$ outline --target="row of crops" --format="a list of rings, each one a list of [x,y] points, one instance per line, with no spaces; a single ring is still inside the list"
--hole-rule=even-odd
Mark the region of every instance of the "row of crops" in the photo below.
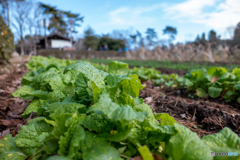
[[[199,69],[190,70],[187,74],[179,78],[177,74],[165,75],[167,74],[161,74],[161,72],[156,70],[153,68],[146,68],[142,67],[138,68],[135,67],[134,69],[128,71],[129,74],[135,74],[139,76],[140,80],[150,80],[154,81],[156,85],[163,83],[169,88],[176,87],[180,89],[187,89],[187,92],[193,91],[197,97],[204,98],[209,98],[207,97],[216,98],[221,97],[227,102],[236,101],[240,104],[240,68],[234,68],[231,72],[222,67],[211,67],[208,69],[205,68]],[[92,64],[97,68],[101,70],[108,71],[108,66],[101,64]]]
[[[143,61],[135,60],[121,60],[121,62],[128,63],[130,67],[131,66],[146,67],[165,68],[169,69],[186,70],[197,69],[201,68],[205,68],[207,69],[213,67],[223,67],[230,71],[235,68],[240,68],[240,66],[239,64],[227,63],[222,63],[218,62],[214,63],[208,62],[199,62],[197,63],[192,61],[184,62],[179,62],[165,61],[147,60]],[[112,62],[112,60],[110,59],[93,59],[89,61],[93,63],[99,63],[108,64]]]
[[[240,159],[240,137],[228,128],[222,129],[219,133],[205,136],[201,139],[193,132],[186,127],[177,123],[174,118],[164,113],[153,114],[151,109],[139,96],[139,91],[145,87],[141,83],[140,79],[162,80],[178,84],[180,78],[179,87],[187,84],[180,81],[192,80],[187,75],[182,78],[172,75],[167,78],[154,69],[136,68],[130,71],[127,64],[115,61],[111,62],[108,67],[101,65],[93,65],[84,61],[62,60],[51,58],[47,58],[38,56],[31,59],[26,65],[29,71],[22,79],[22,87],[12,94],[15,97],[21,97],[26,100],[33,99],[22,115],[25,119],[31,116],[36,118],[29,120],[27,125],[23,126],[16,137],[12,137],[12,135],[6,135],[0,142],[0,159],[15,159],[19,160],[32,159],[44,159],[51,160],[55,159],[68,160],[72,159],[97,160],[112,160],[129,159],[141,155],[144,160],[153,160],[156,155],[169,160],[198,160],[229,159],[229,157],[223,156],[218,156],[212,157],[210,152],[236,152],[236,156],[230,159]],[[194,75],[194,70],[190,75]],[[214,77],[217,75],[208,75]],[[215,71],[218,73],[219,69]]]

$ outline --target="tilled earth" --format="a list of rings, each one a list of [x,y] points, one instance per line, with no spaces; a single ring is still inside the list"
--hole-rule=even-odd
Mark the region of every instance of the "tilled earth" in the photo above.
[[[16,135],[23,125],[27,123],[28,119],[26,120],[21,118],[21,115],[30,102],[29,101],[25,101],[21,98],[15,98],[10,96],[11,94],[21,86],[21,79],[23,75],[27,72],[27,69],[23,63],[15,63],[17,64],[7,65],[1,65],[0,68],[0,140],[4,135],[11,134]]]
[[[193,99],[189,98],[186,95],[189,93],[184,93],[184,90],[170,89],[172,90],[162,88],[161,86],[154,86],[152,82],[145,82],[145,88],[140,91],[140,97],[143,98],[146,103],[150,105],[151,108],[153,108],[153,112],[158,113],[167,113],[173,117],[174,117],[177,122],[187,127],[198,134],[200,137],[214,133],[219,132],[222,128],[227,127],[231,128],[235,133],[240,133],[240,106],[238,103],[226,104],[221,100],[217,99],[213,99],[209,100],[197,98]]]
[[[234,103],[225,104],[222,99],[198,99],[196,98],[192,99],[188,97],[188,93],[184,93],[184,90],[171,89],[165,89],[160,86],[154,86],[153,83],[148,81],[149,82],[144,82],[145,88],[140,91],[140,97],[143,98],[146,103],[149,104],[155,113],[167,113],[174,117],[177,122],[189,128],[194,132],[195,132],[201,137],[210,134],[218,132],[225,127],[229,127],[235,132],[239,134],[240,132],[240,104],[232,102]],[[21,98],[14,98],[10,96],[11,94],[21,86],[21,80],[23,75],[28,71],[24,64],[25,63],[17,63],[10,66],[0,66],[0,140],[4,135],[11,134],[16,135],[23,125],[27,124],[28,119],[22,119],[21,116],[27,106],[29,105],[30,101],[26,101]],[[184,71],[177,71],[176,69],[175,73],[182,75]],[[166,71],[162,71],[167,74],[172,71]]]

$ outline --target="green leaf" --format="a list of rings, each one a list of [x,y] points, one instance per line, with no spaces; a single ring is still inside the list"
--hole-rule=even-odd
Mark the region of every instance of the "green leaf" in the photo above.
[[[1,141],[0,139],[0,160],[24,160],[28,157],[23,153],[22,153],[20,148],[16,146],[15,139],[16,138],[11,136],[13,135],[7,135],[3,137]]]
[[[61,136],[66,132],[68,128],[65,125],[66,121],[75,114],[70,113],[66,113],[64,114],[58,115],[54,115],[54,114],[50,116],[53,120],[54,121],[50,120],[44,120],[48,123],[54,126],[54,127],[51,134],[56,138],[60,139]]]
[[[149,123],[149,125],[145,126],[147,128],[145,128],[146,130],[150,128],[152,129],[148,130],[150,132],[149,135],[150,135],[156,139],[158,139],[159,142],[167,142],[171,136],[176,134],[176,130],[174,126],[166,125],[161,125],[157,124]]]
[[[237,102],[240,103],[240,97],[238,97]]]
[[[108,73],[112,73],[116,74],[127,75],[129,71],[128,66],[128,64],[126,63],[121,62],[117,61],[113,61],[109,64],[108,69]]]
[[[236,84],[232,87],[236,90],[240,90],[240,84]]]
[[[111,137],[107,138],[108,141],[119,142],[123,141],[128,138],[131,133],[131,128],[129,128],[127,129],[122,132],[118,133],[115,135]]]
[[[12,96],[17,97],[21,97],[25,100],[28,100],[33,98],[33,96],[29,96],[28,93],[36,90],[34,88],[30,86],[25,85],[21,87],[15,91],[12,95]]]
[[[87,83],[90,88],[93,95],[94,101],[95,103],[97,100],[97,98],[101,92],[105,89],[105,86],[104,79],[99,72],[100,71],[88,63],[83,61],[79,61],[73,64],[72,64],[65,68],[64,73],[66,75],[68,75],[68,79],[72,79],[72,76],[69,76],[70,75],[76,75],[83,74],[85,78],[89,81]],[[90,91],[88,90],[88,94],[91,94]],[[91,84],[94,83],[94,85]],[[75,83],[75,80],[74,81]],[[86,84],[86,81],[85,82]]]
[[[160,121],[160,125],[167,125],[174,126],[175,123],[178,123],[174,120],[175,119],[168,114],[166,113],[158,113],[156,114],[155,115],[155,119]]]
[[[39,90],[35,90],[37,91],[33,91],[26,94],[26,95],[30,96],[37,97],[44,100],[48,99],[48,92]]]
[[[180,160],[211,160],[212,158],[210,155],[211,150],[210,149],[207,145],[205,145],[203,141],[201,141],[196,133],[192,132],[186,127],[182,125],[175,123],[176,131],[177,129],[179,133],[178,133],[171,138],[167,147],[167,152],[169,156],[169,159]]]
[[[150,106],[144,103],[140,104],[139,104],[132,107],[135,111],[140,112],[148,112],[148,118],[152,121],[156,120],[155,119],[152,111],[153,110],[149,107]]]
[[[68,128],[67,132],[65,132],[63,137],[62,135],[60,138],[59,144],[59,148],[58,153],[63,156],[67,156],[69,158],[77,159],[81,159],[81,153],[79,153],[80,143],[85,137],[85,133],[83,128],[82,128],[80,124],[79,119],[78,117],[74,117],[69,120],[67,125],[68,127]]]
[[[24,118],[28,118],[31,113],[33,112],[37,112],[39,104],[39,101],[41,100],[33,100],[25,110],[23,114],[21,116]]]
[[[154,160],[154,158],[152,154],[147,146],[142,146],[138,148],[138,150],[141,155],[143,159],[144,160]]]
[[[201,88],[197,88],[196,91],[196,95],[201,98],[203,98],[208,94],[205,92],[206,91]]]
[[[238,154],[238,156],[234,156],[230,158],[233,159],[235,159],[236,160],[240,158],[240,140],[239,136],[230,129],[226,127],[219,132],[215,134],[205,136],[202,138],[203,142],[204,142],[210,147],[212,151],[217,152],[237,152]],[[225,160],[229,159],[229,157],[221,157],[215,156],[214,159],[215,160],[221,159],[222,160],[227,159]]]
[[[81,118],[80,122],[81,124],[82,125],[90,131],[94,131],[98,133],[107,132],[113,129],[114,125],[108,118],[107,120],[107,117],[101,114],[93,113],[89,114],[91,115],[82,115]]]
[[[122,77],[120,82],[119,80],[116,85],[108,89],[112,99],[113,99],[113,101],[119,104],[126,104],[132,106],[135,104],[135,98],[139,96],[139,91],[145,87],[143,86],[142,86],[140,81],[136,75],[130,75],[130,76],[123,78]]]
[[[234,68],[232,71],[232,73],[238,77],[239,75],[240,77],[240,68]]]
[[[43,117],[39,117],[29,121],[27,126],[23,126],[22,128],[19,132],[16,137],[16,142],[17,146],[22,147],[24,152],[25,153],[29,156],[33,155],[36,152],[42,148],[46,147],[45,146],[46,139],[49,135],[53,128],[53,127],[44,121],[45,118]]]
[[[64,87],[64,85],[61,78],[59,73],[57,72],[60,72],[55,69],[56,68],[53,68],[49,69],[49,70],[42,73],[34,77],[34,83],[40,87],[41,87],[41,90],[45,90],[51,92],[49,91],[60,90],[64,88],[63,85]]]
[[[224,99],[228,99],[233,95],[234,95],[235,92],[230,90],[228,91],[227,92],[224,96]]]
[[[76,111],[85,112],[86,108],[86,106],[78,103],[70,102],[57,102],[53,103],[47,106],[49,114],[58,115],[60,115],[66,113],[72,113],[72,114],[76,112]]]
[[[122,120],[129,121],[133,120],[144,121],[147,115],[147,112],[136,112],[129,106],[120,107],[119,105],[113,102],[108,94],[104,94],[102,95],[101,95],[99,100],[97,103],[90,107],[88,111],[86,112],[88,113],[92,112],[104,114],[110,119],[114,121],[118,121]]]
[[[219,88],[211,86],[210,88],[209,86],[208,92],[210,97],[215,98],[219,97],[221,93],[222,89],[223,88]]]
[[[184,87],[185,86],[191,87],[193,84],[189,79],[184,77],[181,77],[177,79],[178,83],[182,83]]]
[[[207,74],[212,76],[215,77],[219,77],[223,74],[228,72],[225,68],[221,67],[212,67],[208,69]]]
[[[90,147],[91,148],[86,149],[83,153],[83,159],[86,160],[119,160],[121,159],[119,155],[118,150],[111,146],[105,141],[103,140],[98,140],[100,141],[95,141],[95,144]]]
[[[95,104],[98,100],[99,96],[101,92],[101,91],[92,80],[92,89],[94,102]]]
[[[49,92],[48,97],[48,99],[51,103],[63,101],[66,97],[68,95],[64,94],[61,90],[54,90],[53,92]]]
[[[198,69],[196,70],[192,70],[186,75],[190,74],[190,77],[188,77],[192,80],[196,80],[204,77],[206,70],[204,69]]]

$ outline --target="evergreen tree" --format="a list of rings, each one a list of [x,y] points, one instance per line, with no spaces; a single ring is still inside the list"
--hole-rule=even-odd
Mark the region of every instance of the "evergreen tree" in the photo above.
[[[68,31],[75,33],[77,32],[75,29],[76,26],[80,26],[81,25],[77,22],[83,22],[83,18],[85,17],[81,17],[80,14],[75,14],[61,10],[58,9],[54,6],[47,5],[42,3],[40,3],[40,7],[42,8],[43,12],[43,14],[48,15],[50,15],[48,30],[51,32],[58,32],[64,35],[68,35]],[[71,25],[71,29],[70,27]]]
[[[94,30],[90,27],[88,27],[84,32],[84,38],[85,36],[84,40],[84,44],[86,48],[87,51],[89,48],[90,48],[94,50],[96,50],[98,47],[99,40],[97,36],[95,35]]]
[[[236,27],[234,32],[233,45],[238,45],[240,48],[240,22],[239,22]]]
[[[212,29],[209,33],[209,39],[208,37],[209,42],[217,42],[218,38],[217,37],[217,33],[213,30]]]
[[[148,41],[148,45],[150,46],[152,46],[157,43],[153,40],[156,39],[157,41],[157,34],[153,28],[148,28],[146,32],[147,36],[146,38]]]
[[[200,42],[201,39],[200,38],[198,34],[197,37],[195,41],[196,42]]]
[[[171,26],[165,26],[167,27],[163,30],[163,34],[168,34],[169,36],[169,43],[171,43],[174,39],[175,41],[175,37],[177,34],[177,29]]]

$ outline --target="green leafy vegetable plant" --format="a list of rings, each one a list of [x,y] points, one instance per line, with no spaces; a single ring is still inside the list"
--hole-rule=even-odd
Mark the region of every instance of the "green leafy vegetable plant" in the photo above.
[[[27,159],[52,160],[56,159],[63,160],[116,160],[127,159],[141,155],[144,160],[149,160],[154,159],[153,155],[160,155],[162,158],[170,160],[189,160],[193,159],[204,160],[211,160],[214,158],[210,156],[211,151],[218,151],[226,149],[229,151],[234,151],[239,150],[239,146],[240,138],[233,132],[229,129],[225,128],[220,132],[215,135],[207,136],[202,140],[194,133],[187,128],[177,123],[174,118],[165,113],[153,114],[151,108],[139,97],[139,91],[144,88],[139,80],[137,75],[129,74],[126,65],[122,63],[114,62],[108,68],[109,72],[101,71],[94,67],[89,63],[84,61],[64,60],[59,60],[54,58],[34,57],[26,66],[31,70],[23,78],[22,82],[23,86],[13,93],[14,96],[33,100],[22,115],[25,119],[34,111],[38,116],[28,122],[28,125],[24,125],[15,138],[10,135],[4,136],[0,143],[0,160],[12,159],[23,160]],[[221,143],[218,143],[218,137],[222,137]],[[235,143],[230,144],[228,140]]]

